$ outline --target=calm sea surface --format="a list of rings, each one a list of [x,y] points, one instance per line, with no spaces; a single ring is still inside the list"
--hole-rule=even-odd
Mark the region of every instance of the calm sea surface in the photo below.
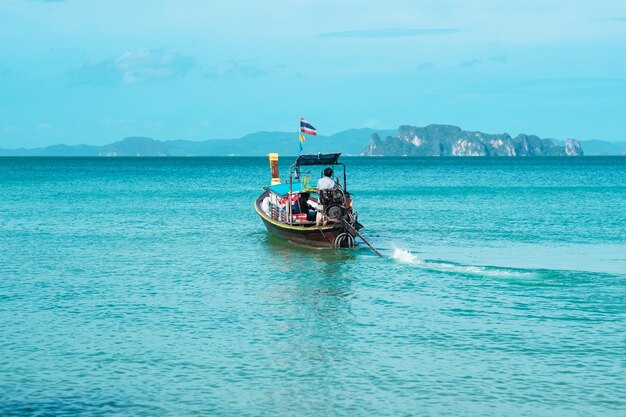
[[[275,416],[626,416],[626,158],[585,158],[487,159],[347,159],[349,182],[366,236],[388,257],[380,260],[364,247],[352,251],[308,250],[269,237],[251,205],[271,176],[266,158],[126,159],[0,158],[0,415]],[[282,175],[292,158],[281,158]]]

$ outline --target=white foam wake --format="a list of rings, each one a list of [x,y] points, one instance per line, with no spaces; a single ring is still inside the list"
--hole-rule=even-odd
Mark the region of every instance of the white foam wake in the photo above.
[[[472,275],[506,278],[527,278],[536,276],[537,274],[532,272],[508,268],[484,266],[466,265],[443,261],[421,260],[418,257],[407,250],[396,247],[394,246],[391,257],[394,261],[405,264],[413,265],[423,269],[434,271]]]
[[[398,262],[408,264],[421,264],[422,262],[414,255],[409,251],[394,246],[392,253],[391,258]]]

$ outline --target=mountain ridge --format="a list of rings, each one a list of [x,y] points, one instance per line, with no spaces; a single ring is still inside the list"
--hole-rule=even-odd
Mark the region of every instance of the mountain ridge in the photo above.
[[[446,156],[447,154],[459,156],[469,154],[479,156],[515,156],[512,150],[517,146],[527,150],[518,155],[562,155],[570,142],[570,151],[576,154],[577,142],[584,155],[626,155],[626,142],[611,142],[596,140],[576,141],[572,142],[549,139],[542,139],[537,136],[521,134],[513,138],[507,134],[490,134],[477,131],[465,131],[455,125],[429,125],[422,128],[403,124],[397,129],[374,129],[368,128],[350,129],[327,136],[321,135],[308,138],[304,145],[304,152],[312,153],[323,152],[341,152],[345,155],[368,155],[375,134],[382,143],[390,137],[392,142],[401,141],[405,151],[382,153],[386,156]],[[273,151],[285,155],[297,155],[299,148],[296,132],[260,131],[234,139],[210,139],[202,141],[195,141],[176,139],[162,141],[144,137],[130,137],[101,146],[91,145],[69,145],[61,144],[38,148],[0,149],[0,156],[126,157],[137,156],[165,157],[174,156],[261,156]],[[415,139],[434,141],[416,153],[410,146]],[[420,129],[430,129],[439,132],[433,137],[419,137]],[[502,140],[502,144],[496,146],[489,141]],[[472,138],[481,138],[480,143]],[[456,149],[452,146],[456,141]],[[440,145],[444,146],[443,153]],[[424,149],[431,149],[428,153]]]

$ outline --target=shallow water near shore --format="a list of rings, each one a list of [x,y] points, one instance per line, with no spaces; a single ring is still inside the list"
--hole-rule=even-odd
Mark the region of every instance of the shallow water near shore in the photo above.
[[[269,236],[251,206],[270,178],[266,158],[170,158],[164,159],[0,158],[0,415],[234,415],[245,416],[408,415],[609,416],[626,414],[626,157],[588,157],[582,158],[346,158],[349,185],[367,238],[386,256],[380,260],[364,244],[355,250],[312,250]],[[281,174],[292,160],[281,157]]]

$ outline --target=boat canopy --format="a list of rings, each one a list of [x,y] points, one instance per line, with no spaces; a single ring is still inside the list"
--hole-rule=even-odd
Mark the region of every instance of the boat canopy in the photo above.
[[[273,185],[268,187],[271,192],[277,195],[282,196],[287,195],[290,190],[290,186],[289,182],[284,184]],[[292,182],[292,193],[301,193],[306,191],[311,192],[305,188],[301,182]]]
[[[335,165],[341,153],[335,153],[323,154],[320,153],[316,154],[305,154],[299,155],[295,163],[296,166],[313,165]]]

